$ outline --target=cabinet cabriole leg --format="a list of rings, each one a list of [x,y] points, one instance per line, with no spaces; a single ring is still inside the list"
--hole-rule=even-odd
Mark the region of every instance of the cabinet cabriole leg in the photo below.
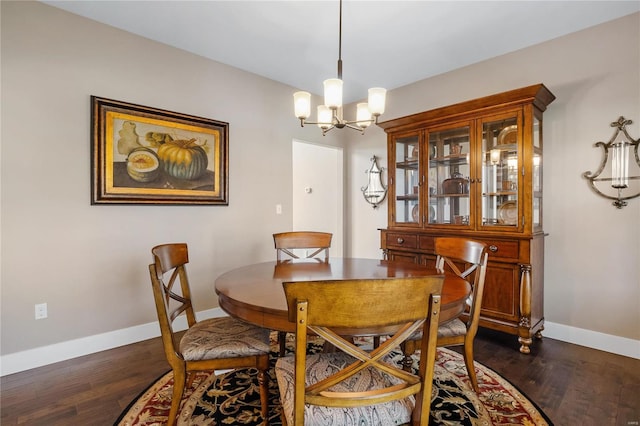
[[[518,329],[519,336],[518,340],[521,345],[520,350],[521,353],[530,354],[530,349],[529,347],[532,342],[531,335],[531,264],[521,264],[520,267],[521,272],[520,283],[520,301],[519,305],[520,311],[520,317]]]

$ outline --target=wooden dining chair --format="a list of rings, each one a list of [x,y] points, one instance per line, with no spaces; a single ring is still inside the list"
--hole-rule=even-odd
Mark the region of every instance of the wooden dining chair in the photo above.
[[[276,253],[276,257],[278,262],[284,261],[288,259],[298,259],[302,256],[300,250],[305,250],[307,251],[303,258],[311,258],[319,260],[316,256],[324,252],[324,262],[328,262],[329,256],[329,249],[331,245],[332,233],[309,231],[292,232],[274,233],[273,236]],[[284,356],[286,352],[286,332],[278,331],[279,355]]]
[[[308,231],[299,231],[295,232],[286,232],[273,234],[274,242],[276,250],[277,261],[281,261],[287,258],[297,259],[301,257],[306,258],[313,258],[320,259],[316,256],[324,252],[324,262],[328,261],[329,255],[329,249],[331,245],[332,233]],[[303,257],[300,250],[306,250],[306,254]]]
[[[213,318],[197,322],[192,304],[186,266],[189,261],[187,245],[183,243],[157,245],[152,249],[153,263],[149,265],[149,270],[165,354],[173,371],[174,381],[172,400],[168,420],[169,425],[177,424],[177,418],[187,378],[190,372],[195,371],[253,367],[258,369],[259,390],[264,424],[268,424],[268,372],[269,366],[269,331],[230,317]],[[178,339],[173,323],[183,312],[186,316],[188,327],[182,338]]]
[[[436,268],[442,272],[448,271],[455,274],[468,281],[472,286],[472,291],[467,304],[466,323],[457,318],[442,325],[438,329],[437,346],[453,346],[464,345],[464,360],[473,389],[478,392],[478,384],[474,366],[473,346],[478,327],[486,273],[488,256],[486,244],[468,239],[455,237],[435,237]],[[409,338],[404,344],[405,370],[410,370],[412,362],[411,356],[419,345],[422,335],[418,332]]]
[[[405,424],[428,424],[436,348],[436,340],[443,276],[424,277],[296,282],[287,282],[283,284],[288,306],[288,319],[296,325],[295,355],[278,358],[275,369],[283,409],[283,423],[288,425]],[[392,361],[396,352],[390,352],[419,329],[423,334],[418,374],[403,371],[401,361]],[[364,350],[353,343],[350,336],[375,332],[391,332],[393,335],[371,351]],[[334,351],[307,355],[307,334],[316,334],[335,347]]]

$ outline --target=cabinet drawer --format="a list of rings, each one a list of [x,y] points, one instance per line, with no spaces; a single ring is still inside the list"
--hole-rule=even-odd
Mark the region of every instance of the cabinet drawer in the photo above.
[[[415,253],[399,251],[389,251],[387,255],[388,260],[393,261],[411,262],[412,263],[419,264],[419,256]]]
[[[421,235],[419,238],[419,247],[421,250],[425,250],[429,252],[434,252],[435,248],[435,246],[434,237],[432,236]]]
[[[487,245],[487,249],[489,254],[489,261],[492,258],[500,258],[512,260],[517,261],[519,258],[519,240],[486,240],[478,240],[483,242]]]
[[[417,235],[413,234],[395,233],[386,233],[386,244],[388,248],[394,248],[417,249]]]

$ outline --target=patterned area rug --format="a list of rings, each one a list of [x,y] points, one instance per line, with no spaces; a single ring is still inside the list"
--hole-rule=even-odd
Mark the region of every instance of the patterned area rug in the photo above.
[[[462,356],[458,353],[445,348],[438,348],[429,425],[553,425],[546,415],[505,379],[489,368],[476,362],[476,369],[480,390],[478,395],[471,388]],[[260,425],[262,420],[257,379],[257,370],[249,368],[216,375],[209,372],[196,373],[191,387],[186,388],[178,425]],[[120,426],[146,426],[166,424],[172,394],[173,376],[170,371],[156,381],[123,412],[115,425]],[[270,426],[281,426],[279,394],[275,376],[271,368],[270,373]],[[309,347],[309,351],[319,351],[323,347],[319,341]],[[276,358],[276,345],[273,345],[272,368]]]

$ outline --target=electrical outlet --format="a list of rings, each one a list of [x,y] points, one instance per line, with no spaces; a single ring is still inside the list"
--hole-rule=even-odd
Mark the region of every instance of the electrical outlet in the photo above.
[[[35,304],[35,318],[36,320],[43,319],[47,318],[47,303],[43,303],[39,304]]]

